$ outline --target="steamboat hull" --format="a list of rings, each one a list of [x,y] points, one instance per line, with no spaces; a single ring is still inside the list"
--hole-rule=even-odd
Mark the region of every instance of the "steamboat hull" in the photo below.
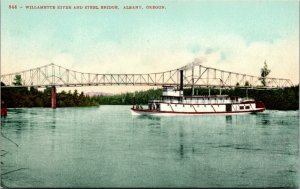
[[[148,110],[135,109],[131,108],[131,111],[132,115],[145,115],[162,116],[166,116],[185,115],[235,115],[248,114],[252,114],[260,112],[262,112],[266,109],[264,108],[259,108],[254,110],[244,111],[220,112],[178,112],[166,111]]]

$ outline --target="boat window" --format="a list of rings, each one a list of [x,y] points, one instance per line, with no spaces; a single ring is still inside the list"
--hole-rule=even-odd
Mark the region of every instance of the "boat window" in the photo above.
[[[250,107],[248,106],[244,107],[247,109],[250,109]]]
[[[240,106],[240,109],[244,109],[244,106]]]

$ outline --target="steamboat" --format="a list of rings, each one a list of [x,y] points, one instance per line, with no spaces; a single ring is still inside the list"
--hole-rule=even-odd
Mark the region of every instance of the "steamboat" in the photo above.
[[[178,90],[171,86],[163,86],[163,90],[162,95],[160,100],[153,100],[149,101],[147,110],[139,105],[134,105],[131,109],[131,113],[134,115],[180,115],[193,114],[197,115],[214,114],[222,114],[226,115],[241,114],[247,114],[252,113],[263,112],[265,109],[264,103],[260,101],[256,101],[250,98],[243,98],[236,96],[220,95],[210,96],[183,96],[183,80],[181,76],[180,83],[180,89]]]

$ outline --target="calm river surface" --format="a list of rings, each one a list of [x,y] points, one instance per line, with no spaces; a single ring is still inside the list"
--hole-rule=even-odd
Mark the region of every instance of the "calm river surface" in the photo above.
[[[223,115],[155,117],[141,116],[131,116],[128,106],[99,106],[101,107],[78,108],[59,108],[55,110],[48,108],[37,108],[9,109],[9,115],[5,118],[1,118],[2,131],[1,140],[1,185],[9,187],[153,187],[293,187],[298,187],[298,137],[299,111],[268,111],[254,115],[241,115],[227,116]]]

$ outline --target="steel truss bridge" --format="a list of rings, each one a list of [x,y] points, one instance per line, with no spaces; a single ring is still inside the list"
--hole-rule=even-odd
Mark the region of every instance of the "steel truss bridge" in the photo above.
[[[47,65],[31,69],[8,74],[1,75],[1,81],[6,85],[0,87],[45,87],[49,86],[64,87],[95,86],[109,86],[113,85],[128,86],[160,86],[164,85],[179,86],[180,78],[180,70],[183,70],[184,75],[183,84],[186,87],[199,87],[222,88],[242,87],[253,88],[281,88],[293,86],[292,82],[288,79],[278,78],[273,78],[265,77],[264,79],[266,84],[264,87],[261,82],[263,78],[251,75],[227,71],[222,70],[201,65],[201,62],[195,62],[196,61],[180,68],[168,71],[154,73],[136,74],[109,74],[87,73],[72,70],[56,65],[52,63]],[[13,85],[15,76],[20,74],[22,81],[22,86],[17,86]]]

